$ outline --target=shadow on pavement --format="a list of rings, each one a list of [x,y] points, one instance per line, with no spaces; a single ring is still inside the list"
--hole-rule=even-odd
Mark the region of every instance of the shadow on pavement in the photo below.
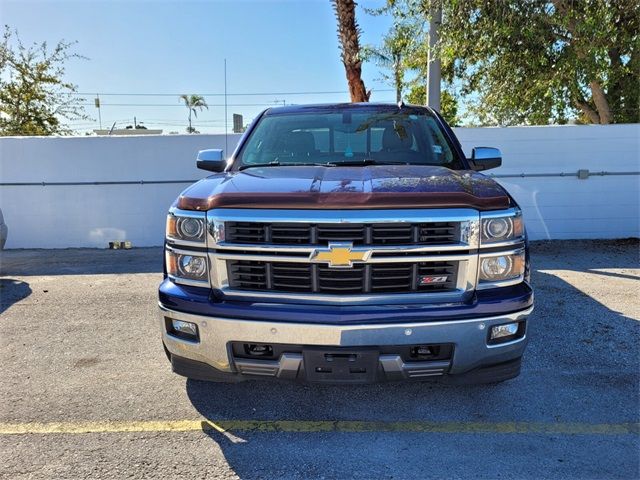
[[[256,420],[321,421],[354,420],[390,422],[525,422],[602,424],[638,421],[638,411],[640,322],[635,318],[613,310],[549,271],[555,269],[589,274],[592,268],[635,268],[636,247],[612,245],[602,247],[592,243],[587,245],[578,261],[566,257],[558,248],[534,247],[533,283],[536,289],[536,309],[530,320],[530,343],[524,358],[522,375],[499,385],[475,386],[448,386],[435,383],[404,383],[340,386],[260,381],[226,384],[187,380],[186,388],[189,399],[198,412],[212,422],[227,420]],[[229,464],[241,478],[298,477],[370,477],[419,478],[436,468],[450,477],[477,475],[495,477],[499,470],[486,470],[493,459],[499,463],[501,476],[524,478],[556,477],[581,478],[633,477],[638,471],[638,436],[616,437],[584,436],[481,434],[474,435],[397,432],[317,432],[301,433],[221,432],[205,430],[223,451]],[[477,453],[460,462],[459,449],[478,449]],[[635,276],[624,274],[620,279],[632,286]],[[617,448],[617,453],[605,447],[606,443]],[[602,276],[595,282],[608,282]]]
[[[126,250],[90,249],[60,249],[40,250],[36,249],[26,250],[7,250],[0,252],[0,275],[7,276],[67,275],[118,274],[149,273],[161,273],[163,266],[163,251],[161,247],[137,248]]]
[[[8,278],[0,278],[0,314],[2,313],[15,303],[28,297],[32,292],[32,291],[28,283],[19,280]]]

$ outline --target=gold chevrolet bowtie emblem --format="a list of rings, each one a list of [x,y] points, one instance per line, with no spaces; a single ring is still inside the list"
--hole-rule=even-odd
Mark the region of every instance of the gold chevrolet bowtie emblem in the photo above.
[[[317,249],[312,252],[309,260],[317,263],[324,262],[328,263],[329,267],[348,268],[352,267],[354,262],[366,262],[371,255],[372,251],[365,249],[354,249],[352,243],[329,243],[329,248]]]

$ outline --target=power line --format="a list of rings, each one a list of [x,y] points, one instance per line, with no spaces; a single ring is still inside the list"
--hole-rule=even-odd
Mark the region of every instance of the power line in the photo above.
[[[140,117],[143,119],[139,123],[152,123],[150,122],[163,123],[181,121],[181,119],[162,119],[152,118]],[[205,120],[198,119],[192,122],[198,124],[215,122],[218,123],[222,123],[225,121],[222,119],[213,119]]]
[[[143,120],[138,122],[139,125],[151,126],[155,125],[168,126],[184,126],[186,123],[179,120],[165,120],[161,121],[147,120]],[[195,126],[204,127],[212,127],[221,126],[224,124],[224,120],[203,120],[201,121],[195,121],[191,123]],[[82,123],[69,123],[68,126],[75,129],[82,128],[96,127],[99,121],[97,121]],[[132,120],[121,120],[119,121],[115,121],[116,124],[132,124]]]
[[[125,107],[123,106],[132,107],[177,107],[184,108],[184,104],[170,104],[148,103],[101,103],[101,107],[113,106],[120,107]],[[245,104],[228,104],[228,106],[236,106],[238,107],[243,106],[247,107],[264,106],[274,106],[274,103],[249,103]],[[208,104],[209,107],[224,107],[224,104]],[[94,104],[90,103],[82,103],[81,106],[94,106]]]
[[[280,98],[288,96],[333,95],[343,95],[349,92],[342,90],[334,91],[304,91],[282,92],[250,92],[228,93],[228,96],[239,97],[259,97],[259,96]],[[73,92],[67,94],[72,96],[105,97],[154,97],[179,97],[181,93],[151,92],[136,93],[130,92],[109,92],[105,93],[95,92]],[[100,114],[104,108],[114,107],[133,108],[158,108],[173,107],[184,108],[184,105],[178,102],[174,103],[161,103],[160,99],[156,104],[152,99],[150,103],[129,102],[117,102],[112,103],[100,103]],[[260,107],[260,109],[276,106],[275,103],[284,100],[274,101],[264,101],[260,103],[227,103],[226,98],[224,103],[211,104],[207,105],[214,108],[227,106],[237,108],[242,112],[243,108]],[[169,119],[147,118],[143,117],[141,123],[150,126],[174,128],[184,127],[184,122],[180,119]],[[207,120],[203,119],[192,122],[195,127],[209,129],[219,129],[226,120],[222,119]],[[94,120],[92,124],[83,120],[74,122],[69,125],[72,129],[79,130],[94,128],[100,123]],[[120,125],[132,123],[132,117],[126,119],[112,120],[108,122],[115,122]],[[203,93],[202,96],[223,97],[225,93]],[[79,104],[84,107],[94,107],[95,103],[83,102]],[[375,92],[395,92],[395,89],[380,89]],[[299,98],[298,102],[305,102]]]
[[[341,90],[339,91],[317,91],[295,92],[262,92],[240,93],[228,93],[227,96],[269,96],[302,95],[319,95],[342,94],[348,94],[348,91]],[[176,96],[178,97],[184,93],[181,93],[108,93],[99,92],[98,95],[105,96]],[[96,92],[72,92],[66,94],[77,96],[96,95]],[[223,97],[225,93],[196,93],[197,95],[206,96],[219,96]],[[395,89],[377,89],[373,92],[395,92]]]

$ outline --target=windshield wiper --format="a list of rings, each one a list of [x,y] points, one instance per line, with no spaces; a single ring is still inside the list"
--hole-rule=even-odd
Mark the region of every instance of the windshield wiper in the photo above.
[[[401,162],[383,161],[379,161],[374,159],[366,158],[368,159],[330,162],[325,165],[332,166],[355,166],[378,165],[409,165],[409,162]]]
[[[278,161],[274,161],[272,162],[266,163],[246,164],[239,166],[238,169],[239,171],[242,170],[250,168],[261,167],[265,167],[278,166],[282,165]]]
[[[278,161],[273,161],[268,163],[246,164],[239,166],[238,169],[239,171],[250,168],[259,167],[266,167],[281,166],[285,167],[292,166],[335,166],[331,163],[304,163],[306,162],[290,163],[288,162],[282,163]]]
[[[293,163],[274,161],[266,163],[246,164],[239,166],[237,170],[241,171],[250,168],[264,167],[285,166],[320,166],[329,167],[352,166],[381,165],[410,165],[410,162],[404,162],[382,161],[366,158],[368,159],[356,160],[351,160],[320,163],[307,163],[303,162]]]

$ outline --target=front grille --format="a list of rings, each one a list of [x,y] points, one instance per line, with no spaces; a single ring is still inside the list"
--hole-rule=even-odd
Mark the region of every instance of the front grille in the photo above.
[[[459,222],[397,223],[364,224],[348,223],[343,224],[281,223],[239,222],[225,222],[225,240],[232,243],[247,244],[287,244],[326,245],[330,242],[351,242],[355,245],[444,245],[458,243],[460,237]]]
[[[241,290],[273,291],[295,293],[350,294],[385,293],[444,292],[455,290],[458,271],[458,262],[448,261],[409,263],[383,263],[359,264],[347,269],[331,268],[321,264],[314,264],[287,262],[269,262],[242,260],[227,260],[230,287]],[[446,282],[440,283],[422,284],[421,279],[426,276],[446,277]]]

